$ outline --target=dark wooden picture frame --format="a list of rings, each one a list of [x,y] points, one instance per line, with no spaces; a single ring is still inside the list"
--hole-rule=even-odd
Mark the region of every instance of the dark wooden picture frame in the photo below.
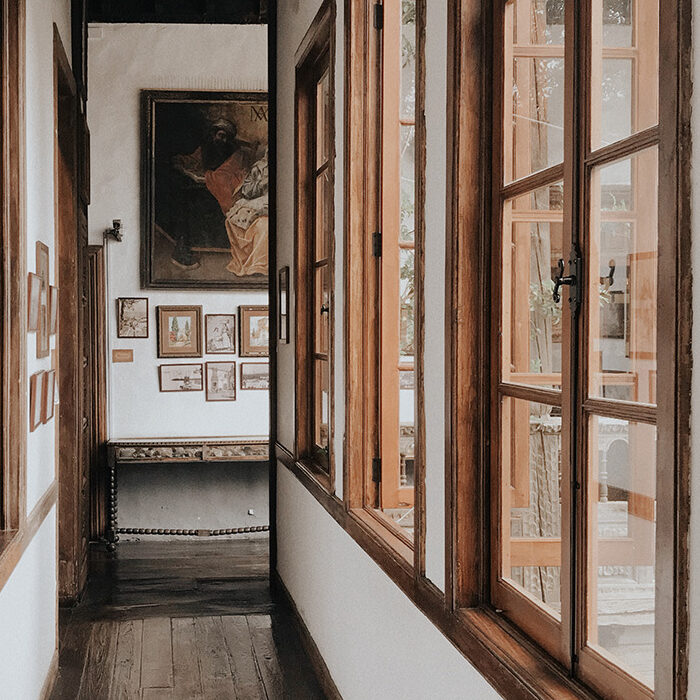
[[[236,401],[236,363],[232,361],[214,361],[206,363],[205,379],[206,387],[206,401],[211,402],[227,402]],[[222,371],[224,366],[228,367],[223,384],[222,388],[219,388],[220,379],[218,368],[221,367]],[[222,395],[217,397],[217,392]],[[213,385],[216,381],[216,387]]]
[[[149,299],[146,297],[121,297],[117,299],[117,338],[149,338]],[[132,329],[135,332],[126,332],[123,326],[126,321],[123,315],[125,306],[130,302],[145,302],[145,331],[140,328]]]
[[[204,343],[205,350],[207,354],[217,354],[226,355],[235,354],[236,350],[236,313],[231,314],[205,314],[205,320]],[[214,319],[230,319],[231,324],[229,329],[221,330],[219,324],[223,321],[217,321]],[[219,341],[213,335],[219,328]],[[222,343],[223,347],[217,347],[217,343]],[[228,339],[229,345],[225,345]],[[212,335],[210,339],[210,331]]]
[[[270,385],[270,375],[269,364],[265,363],[253,363],[245,362],[240,364],[240,389],[248,391],[250,390],[269,391]],[[246,368],[250,368],[251,367],[263,367],[267,369],[267,386],[246,386],[246,382],[250,381],[252,380],[245,377]]]
[[[53,369],[45,372],[42,377],[41,406],[41,423],[46,424],[54,417],[56,380],[56,370]]]
[[[202,357],[202,306],[186,306],[157,306],[158,340],[158,358],[191,358]],[[173,339],[170,333],[179,333],[179,320],[176,326],[171,325],[170,318],[186,318],[189,323],[189,343]],[[174,343],[182,343],[180,349],[174,347]]]
[[[57,334],[58,324],[59,288],[53,286],[49,286],[48,308],[49,330],[49,335],[53,335]]]
[[[278,339],[280,343],[289,344],[290,340],[290,319],[289,314],[290,304],[289,289],[290,269],[288,265],[279,269],[278,284]]]
[[[49,249],[47,245],[37,240],[36,245],[36,268],[37,274],[42,280],[40,296],[39,323],[36,339],[36,357],[39,359],[44,358],[49,356],[50,349],[49,332],[49,297],[50,275],[50,258]]]
[[[41,302],[41,291],[42,281],[38,274],[28,273],[28,305],[27,332],[34,332],[39,331]]]
[[[29,382],[30,397],[29,404],[29,424],[30,432],[34,432],[42,423],[42,404],[43,376],[45,373],[43,370],[32,375]]]
[[[202,363],[184,363],[182,364],[163,364],[158,366],[159,374],[159,391],[163,393],[186,393],[203,391],[204,387],[204,369]],[[199,368],[199,385],[195,382],[191,388],[164,388],[164,384],[163,369],[174,367],[182,369],[186,368]],[[189,374],[180,379],[185,385],[189,380]],[[174,381],[180,377],[168,381]]]
[[[267,305],[239,306],[239,353],[240,357],[267,357],[269,354],[269,309]],[[252,330],[251,325],[251,319],[265,317],[267,320],[267,329],[260,327]],[[268,344],[259,344],[259,339],[250,337],[254,333],[262,338],[266,331]]]
[[[142,122],[142,194],[141,201],[142,233],[141,274],[143,288],[225,288],[266,289],[268,284],[268,258],[267,93],[258,91],[242,92],[211,92],[144,90],[141,94]]]

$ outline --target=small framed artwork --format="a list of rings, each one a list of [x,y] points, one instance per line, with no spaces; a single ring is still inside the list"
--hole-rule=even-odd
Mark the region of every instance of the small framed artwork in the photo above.
[[[269,390],[269,364],[265,363],[241,363],[240,372],[240,386],[241,390]]]
[[[206,362],[206,401],[236,401],[236,362]]]
[[[49,336],[49,311],[48,307],[49,299],[49,270],[50,266],[49,251],[48,247],[42,242],[36,242],[36,271],[42,282],[41,286],[40,301],[39,322],[36,347],[36,354],[37,358],[44,358],[49,356],[50,347]]]
[[[235,323],[236,319],[235,314],[207,314],[205,317],[205,342],[206,352],[210,354],[235,354]]]
[[[33,432],[42,422],[42,396],[43,380],[44,370],[31,375],[29,384],[30,388],[30,408],[29,412],[30,426],[30,432]]]
[[[43,373],[42,382],[42,395],[41,422],[45,424],[49,422],[54,417],[55,393],[55,381],[56,373],[54,369]]]
[[[202,357],[202,306],[159,306],[157,315],[158,325],[158,356],[162,358],[175,358]]]
[[[40,277],[33,273],[29,273],[28,278],[28,331],[34,332],[39,330],[40,311],[41,299],[41,286],[42,282]]]
[[[148,298],[117,298],[117,338],[149,338],[148,309]]]
[[[264,357],[269,355],[269,313],[268,306],[240,306],[239,311],[240,335],[240,346],[239,353],[241,357]]]
[[[50,285],[49,290],[49,302],[48,300],[49,307],[48,311],[49,321],[49,335],[55,335],[57,331],[58,321],[58,301],[59,297],[58,292],[58,288]]]
[[[278,289],[278,336],[280,343],[289,344],[289,279],[290,269],[287,265],[279,270]]]
[[[168,364],[159,366],[160,391],[165,393],[172,392],[178,392],[203,391],[203,368],[202,364]]]

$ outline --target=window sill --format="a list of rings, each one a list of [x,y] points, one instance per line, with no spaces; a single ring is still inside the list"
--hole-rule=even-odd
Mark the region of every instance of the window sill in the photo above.
[[[392,542],[391,532],[363,509],[347,510],[341,500],[326,491],[305,465],[295,461],[291,453],[281,445],[276,444],[276,459],[294,474],[310,493],[401,590],[460,651],[466,659],[499,693],[511,700],[595,700],[598,696],[569,677],[564,669],[507,621],[489,608],[483,607],[450,610],[444,594],[425,578],[417,575],[413,566],[413,552],[397,535]]]

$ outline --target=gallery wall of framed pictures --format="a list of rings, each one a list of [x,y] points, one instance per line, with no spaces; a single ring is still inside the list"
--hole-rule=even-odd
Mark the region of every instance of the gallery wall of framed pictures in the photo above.
[[[204,392],[206,402],[225,402],[236,401],[238,389],[245,391],[269,390],[269,366],[267,362],[242,362],[237,364],[232,357],[264,359],[269,355],[270,327],[268,307],[264,305],[243,305],[228,313],[206,313],[201,305],[155,305],[156,328],[155,341],[157,358],[189,360],[217,355],[220,359],[199,362],[163,363],[157,365],[158,389],[160,393],[177,393]],[[148,339],[150,335],[149,299],[145,297],[121,297],[116,300],[116,334],[119,339]],[[39,287],[39,281],[30,278],[30,286]]]

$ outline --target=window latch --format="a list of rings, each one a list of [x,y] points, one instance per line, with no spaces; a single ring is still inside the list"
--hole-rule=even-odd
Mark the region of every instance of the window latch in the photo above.
[[[569,302],[572,313],[576,313],[580,305],[580,274],[581,260],[576,247],[572,247],[570,254],[569,265],[569,275],[565,275],[565,266],[563,258],[558,261],[558,274],[554,280],[555,284],[552,297],[555,303],[559,303],[561,300],[560,288],[563,286],[569,286],[570,290],[569,295]]]

